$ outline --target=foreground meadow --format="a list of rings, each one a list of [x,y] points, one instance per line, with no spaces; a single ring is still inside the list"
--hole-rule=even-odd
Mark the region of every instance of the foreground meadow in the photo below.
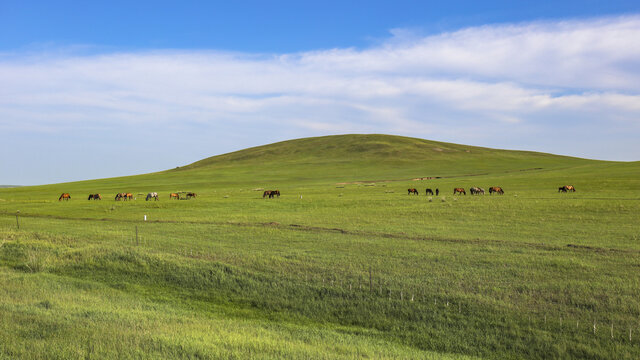
[[[362,358],[587,358],[640,359],[640,227],[640,163],[599,162],[527,153],[511,153],[456,146],[387,137],[325,137],[321,159],[296,143],[258,149],[249,160],[234,154],[168,172],[125,178],[0,190],[0,358]],[[430,146],[439,150],[417,166],[394,159],[395,150],[406,153],[411,146]],[[452,196],[453,187],[503,186],[504,196]],[[192,200],[168,200],[172,191],[195,191],[199,196]],[[135,193],[136,201],[114,202],[113,195],[121,190]],[[340,147],[361,150],[354,159],[331,152]],[[281,198],[262,199],[262,188],[279,188]],[[575,184],[577,193],[557,193],[558,185]],[[160,191],[161,201],[143,201],[147,191]],[[103,201],[86,201],[86,195],[101,191]],[[73,193],[70,202],[56,201],[62,191]],[[441,189],[440,196],[425,196],[425,187]],[[409,187],[419,188],[420,196],[406,195]],[[414,181],[410,179],[433,175],[440,178]],[[465,160],[475,154],[488,161]]]

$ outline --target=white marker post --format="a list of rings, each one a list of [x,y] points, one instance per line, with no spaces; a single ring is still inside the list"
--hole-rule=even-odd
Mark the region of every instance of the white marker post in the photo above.
[[[147,215],[144,215],[144,221],[147,221]]]

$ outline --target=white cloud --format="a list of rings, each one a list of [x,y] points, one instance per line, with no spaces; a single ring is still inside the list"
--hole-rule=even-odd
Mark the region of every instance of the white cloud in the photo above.
[[[533,149],[604,158],[640,158],[640,147],[618,153],[591,152],[594,142],[617,141],[614,137],[604,138],[594,130],[604,126],[640,136],[640,41],[640,15],[611,18],[482,26],[427,37],[396,28],[391,39],[375,47],[364,49],[333,49],[291,54],[246,54],[195,50],[116,53],[87,56],[67,54],[0,54],[0,127],[5,132],[30,134],[35,144],[39,133],[61,132],[86,136],[86,132],[99,131],[108,138],[129,127],[136,131],[152,128],[188,133],[196,126],[199,134],[230,138],[248,133],[244,142],[223,146],[201,143],[208,155],[290,136],[306,136],[350,132],[392,133],[506,148],[526,145]],[[548,147],[549,141],[558,136],[557,125],[564,122],[578,122],[582,125],[580,148]],[[537,148],[535,138],[549,137]],[[158,152],[174,151],[158,145]],[[500,126],[500,133],[491,130],[493,126]]]

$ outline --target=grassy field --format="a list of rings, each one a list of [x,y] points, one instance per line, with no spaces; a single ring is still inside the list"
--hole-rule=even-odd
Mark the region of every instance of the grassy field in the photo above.
[[[383,135],[349,135],[293,140],[206,159],[191,165],[154,174],[43,186],[0,189],[0,358],[338,358],[515,359],[523,358],[640,359],[640,163],[604,162],[537,153],[497,150]],[[453,196],[453,187],[502,186],[506,195]],[[169,192],[194,191],[199,197],[191,200],[169,200]],[[133,192],[136,201],[114,202],[116,192]],[[262,189],[280,189],[281,198],[262,199]],[[574,184],[576,193],[557,193],[558,186]],[[159,191],[160,201],[144,201],[145,193]],[[89,193],[102,193],[103,201],[86,201]],[[425,196],[426,188],[440,188],[440,196]],[[71,201],[56,201],[63,191],[72,194]],[[406,195],[409,187],[419,188],[420,196]]]

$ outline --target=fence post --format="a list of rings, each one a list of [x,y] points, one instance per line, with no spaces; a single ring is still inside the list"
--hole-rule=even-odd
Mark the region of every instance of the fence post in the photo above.
[[[613,333],[613,321],[611,324],[611,334],[610,332],[611,335],[612,340],[614,338]]]

